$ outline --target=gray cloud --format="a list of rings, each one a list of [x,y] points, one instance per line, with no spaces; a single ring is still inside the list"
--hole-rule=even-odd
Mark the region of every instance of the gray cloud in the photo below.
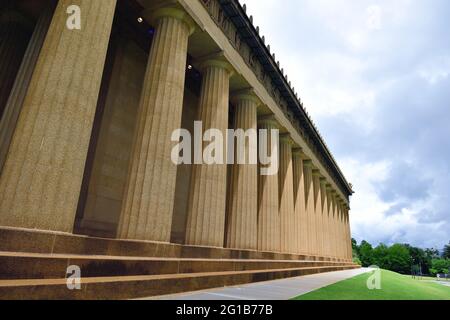
[[[382,13],[379,30],[365,30],[364,14],[373,1],[347,0],[338,3],[324,0],[286,0],[281,7],[276,0],[246,0],[250,11],[266,36],[288,74],[307,103],[321,132],[339,163],[349,161],[362,165],[388,164],[383,177],[375,180],[371,172],[363,172],[356,182],[371,179],[370,184],[352,199],[356,208],[351,214],[358,220],[352,226],[354,236],[359,240],[366,239],[375,244],[381,243],[406,242],[423,247],[430,246],[441,247],[450,240],[450,190],[448,186],[450,179],[450,45],[448,39],[450,2],[442,0],[421,1],[417,0],[377,1]],[[314,109],[321,105],[330,105],[329,109]],[[356,99],[362,95],[374,99]],[[376,221],[371,220],[375,213],[378,217]],[[337,91],[337,96],[328,94]]]

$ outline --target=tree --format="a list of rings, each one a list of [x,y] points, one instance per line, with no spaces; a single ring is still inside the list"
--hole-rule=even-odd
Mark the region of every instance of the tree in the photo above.
[[[352,247],[352,255],[354,263],[361,264],[361,262],[359,258],[359,248],[357,244],[357,241],[353,238],[351,239]]]
[[[368,267],[372,265],[373,265],[373,250],[372,245],[364,240],[360,243],[359,250],[359,257],[361,261],[363,267]]]
[[[439,256],[439,251],[437,249],[431,248],[427,248],[426,250],[425,248],[425,253],[427,257],[427,258],[432,259],[438,259],[440,255]]]
[[[355,250],[357,254],[358,252],[358,247],[356,239],[352,238],[351,240],[352,246],[352,248],[355,253]]]
[[[417,267],[417,271],[422,271],[422,273],[428,273],[431,266],[431,259],[427,259],[427,255],[426,255],[425,251],[419,248],[411,246],[408,244],[403,245],[407,248],[412,259],[412,264]]]
[[[389,270],[391,266],[389,261],[388,258],[388,253],[389,249],[385,244],[381,243],[373,250],[373,263],[379,267],[383,269],[385,269]]]
[[[400,273],[405,274],[409,274],[411,270],[412,259],[406,246],[402,244],[395,244],[389,248],[388,253],[388,258],[390,265],[390,270]]]
[[[449,244],[445,245],[443,252],[442,258],[443,257],[445,259],[450,259],[450,241]]]
[[[449,267],[450,269],[450,260],[448,259],[433,259],[432,262],[432,267],[430,268],[430,272],[434,277],[435,275],[440,273],[447,274],[450,272]]]

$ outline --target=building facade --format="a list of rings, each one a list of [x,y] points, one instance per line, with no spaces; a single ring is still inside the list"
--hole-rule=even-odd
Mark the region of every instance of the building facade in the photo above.
[[[286,73],[242,6],[236,0],[58,0],[6,1],[1,4],[0,89],[0,226],[5,230],[39,231],[102,238],[173,244],[181,246],[219,248],[309,256],[327,260],[351,262],[352,254],[349,221],[349,197],[353,192],[290,83]],[[225,134],[226,129],[277,129],[280,133],[277,155],[279,166],[278,175],[261,175],[262,165],[216,164],[175,165],[171,160],[173,146],[172,133],[179,128],[194,132],[194,121],[201,121],[204,129],[216,128]]]

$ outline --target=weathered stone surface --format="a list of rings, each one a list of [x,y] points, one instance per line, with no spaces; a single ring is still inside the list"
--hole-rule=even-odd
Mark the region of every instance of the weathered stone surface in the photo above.
[[[232,169],[231,180],[229,184],[230,190],[230,195],[227,231],[227,247],[231,248],[246,249],[257,249],[258,213],[258,188],[257,184],[258,180],[257,176],[258,172],[257,164],[250,164],[250,154],[257,155],[257,109],[259,102],[252,92],[243,91],[235,94],[233,98],[235,103],[235,130],[254,130],[254,138],[255,146],[250,146],[249,137],[245,143],[245,164],[239,164],[237,160],[237,140],[235,148],[235,160]]]
[[[116,2],[115,0],[96,1],[82,0],[75,1],[61,0],[58,4],[30,83],[4,168],[0,180],[0,225],[72,232],[78,199],[102,74]],[[83,13],[81,30],[69,30],[66,26],[66,8],[73,3],[79,5]]]
[[[280,228],[279,205],[279,198],[278,175],[263,175],[259,174],[258,191],[258,250],[278,252],[280,251]],[[273,117],[265,117],[259,120],[259,129],[270,131],[278,129],[277,123]],[[271,135],[268,135],[267,147],[271,156],[273,151],[279,153],[279,148],[272,150],[271,145],[272,147]]]
[[[308,253],[308,240],[309,236],[308,231],[308,219],[306,207],[305,194],[305,180],[303,162],[303,155],[301,149],[295,149],[293,152],[293,162],[294,184],[294,197],[295,203],[296,229],[295,233],[297,241],[297,253],[304,254]]]
[[[224,247],[224,238],[227,184],[227,164],[198,164],[193,166],[186,233],[186,244],[219,247]],[[229,97],[229,80],[232,73],[231,66],[225,61],[219,58],[210,58],[202,63],[203,79],[199,108],[199,117],[203,125],[203,132],[210,129],[218,129],[222,134],[225,138],[228,125]]]
[[[175,8],[162,8],[155,12],[157,24],[143,87],[139,111],[137,128],[135,132],[131,162],[119,226],[118,237],[127,239],[153,240],[166,242],[170,241],[170,236],[175,194],[177,166],[171,160],[172,145],[171,140],[172,132],[180,128],[181,122],[187,55],[188,38],[193,30],[191,22],[184,12]]]
[[[280,221],[280,234],[281,238],[280,240],[281,252],[290,253],[296,253],[298,250],[298,244],[295,232],[295,225],[294,194],[292,155],[292,150],[293,142],[289,135],[280,136],[280,164],[278,176],[279,178],[279,193],[280,205],[279,209]]]

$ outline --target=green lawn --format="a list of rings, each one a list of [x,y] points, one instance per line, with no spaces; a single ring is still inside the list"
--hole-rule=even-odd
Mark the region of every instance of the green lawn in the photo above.
[[[450,287],[431,282],[415,280],[408,276],[401,275],[390,271],[381,270],[381,290],[369,290],[366,284],[368,279],[373,273],[368,273],[357,276],[317,290],[296,298],[293,300],[450,300]]]

